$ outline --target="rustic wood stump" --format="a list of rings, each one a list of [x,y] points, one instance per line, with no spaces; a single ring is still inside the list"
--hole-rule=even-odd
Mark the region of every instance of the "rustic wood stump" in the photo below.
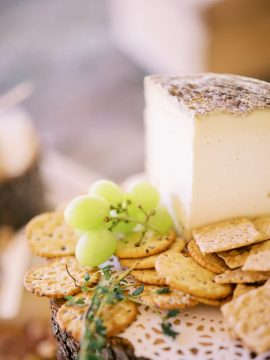
[[[64,303],[64,300],[50,300],[51,312],[52,330],[58,344],[57,360],[76,360],[78,356],[80,346],[77,340],[73,338],[66,332],[61,329],[58,323],[56,318],[59,307]],[[114,337],[109,339],[106,347],[103,352],[103,356],[104,360],[150,360],[143,357],[135,357],[133,346],[126,340],[119,337]]]

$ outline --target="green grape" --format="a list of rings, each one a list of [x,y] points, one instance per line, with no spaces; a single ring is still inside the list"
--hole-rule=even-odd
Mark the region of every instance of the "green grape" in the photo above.
[[[101,198],[87,195],[77,197],[70,202],[65,209],[64,214],[65,219],[68,224],[73,227],[80,230],[90,230],[102,226],[105,217],[108,216],[110,209],[109,205],[106,201]]]
[[[173,222],[167,210],[164,206],[159,206],[159,207],[155,209],[155,214],[149,218],[149,219],[148,223],[151,228],[161,233],[168,233],[171,228],[172,228],[173,224]]]
[[[122,202],[123,196],[121,189],[114,183],[112,181],[106,180],[102,180],[95,182],[91,187],[89,191],[90,196],[91,195],[98,196],[104,199],[109,202],[110,205],[116,206],[120,204]]]
[[[105,229],[98,229],[94,230],[91,230],[85,233],[79,238],[76,248],[75,254],[78,261],[82,266],[88,266],[92,267],[100,265],[106,261],[112,256],[116,249],[116,239],[114,235],[109,231]]]
[[[147,182],[138,182],[134,184],[128,189],[127,198],[133,203],[139,205],[141,205],[145,211],[149,211],[155,209],[159,202],[160,197],[158,192],[154,186]]]
[[[135,223],[129,222],[127,223],[123,221],[120,221],[114,228],[113,226],[112,232],[116,234],[126,234],[131,233],[133,229],[136,225]]]

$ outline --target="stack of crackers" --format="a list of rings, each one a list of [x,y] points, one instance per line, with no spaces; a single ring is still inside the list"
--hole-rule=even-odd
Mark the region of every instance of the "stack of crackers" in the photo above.
[[[167,235],[162,235],[149,232],[138,244],[138,234],[134,234],[118,241],[116,253],[122,267],[132,269],[131,274],[137,283],[144,284],[144,290],[139,296],[139,302],[153,308],[161,310],[182,309],[195,306],[200,303],[215,306],[220,306],[229,332],[233,337],[241,338],[249,348],[259,353],[270,349],[270,316],[268,310],[270,303],[270,264],[270,217],[262,217],[252,221],[244,218],[230,220],[207,226],[194,230],[192,240],[187,244],[173,232]],[[94,284],[98,279],[98,273],[96,269],[81,268],[74,257],[77,235],[64,221],[63,215],[60,211],[41,215],[33,219],[27,227],[26,234],[33,253],[40,256],[53,259],[29,271],[25,277],[25,287],[38,295],[53,298],[63,298],[68,295],[75,295],[75,300],[83,298],[86,305],[92,301],[90,293],[80,293],[85,271],[96,275],[91,278]],[[129,301],[110,306],[104,314],[104,320],[109,335],[115,335],[131,324],[137,313],[137,306]],[[70,332],[75,339],[80,339],[83,315],[88,307],[72,307],[64,303],[58,313],[58,321],[63,330]],[[66,264],[77,283],[67,274]]]
[[[69,226],[65,223],[63,214],[60,210],[55,212],[45,213],[34,218],[26,227],[26,236],[33,254],[46,258],[45,263],[34,267],[27,272],[24,279],[24,284],[26,289],[38,296],[45,296],[51,299],[62,300],[63,304],[58,311],[57,316],[57,321],[62,330],[67,331],[75,340],[80,341],[82,335],[84,315],[91,301],[92,297],[92,292],[82,292],[82,287],[85,283],[85,277],[90,275],[90,280],[86,281],[88,289],[99,281],[100,274],[97,268],[89,268],[80,266],[75,257],[75,248],[78,238],[78,234]],[[102,316],[107,332],[107,336],[115,336],[126,328],[136,319],[137,311],[137,305],[130,301],[124,301],[113,305],[106,305]],[[74,306],[70,306],[68,299],[71,295]]]

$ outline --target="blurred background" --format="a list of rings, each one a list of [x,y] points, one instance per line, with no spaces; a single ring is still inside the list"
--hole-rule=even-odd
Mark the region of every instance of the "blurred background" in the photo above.
[[[122,182],[127,177],[143,171],[144,134],[143,123],[143,77],[150,73],[180,74],[207,71],[235,73],[270,80],[270,1],[265,0],[79,0],[0,0],[0,251],[0,359],[55,359],[55,345],[50,334],[48,304],[46,300],[37,300],[32,296],[24,293],[22,286],[23,273],[34,262],[39,261],[30,256],[20,229],[33,215],[56,206],[63,201],[87,189],[92,180],[103,177]]]

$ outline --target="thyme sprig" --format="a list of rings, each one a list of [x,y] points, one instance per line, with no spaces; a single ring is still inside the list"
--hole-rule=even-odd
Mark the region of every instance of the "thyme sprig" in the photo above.
[[[133,223],[137,225],[141,225],[143,229],[139,241],[134,245],[139,247],[148,229],[154,231],[156,231],[149,224],[150,218],[156,214],[156,211],[154,210],[147,212],[140,204],[135,206],[143,213],[144,219],[142,220],[138,219],[130,215],[130,207],[132,204],[132,200],[127,200],[122,203],[115,206],[111,206],[110,216],[105,217],[104,221],[109,224],[109,230],[112,231],[118,224],[122,222],[127,223]]]
[[[102,313],[106,304],[113,305],[123,301],[129,300],[141,305],[145,305],[144,304],[139,297],[144,291],[144,286],[143,284],[135,288],[132,292],[127,290],[130,286],[134,287],[134,284],[129,284],[126,278],[136,266],[136,264],[126,271],[119,274],[113,272],[113,265],[108,265],[98,270],[101,273],[102,277],[99,283],[94,288],[90,282],[91,277],[89,273],[85,274],[84,284],[81,288],[83,292],[93,291],[90,306],[89,304],[84,317],[84,330],[80,349],[79,360],[102,360],[103,358],[102,353],[106,346],[106,328],[103,322]],[[162,318],[161,327],[163,334],[171,337],[174,339],[178,333],[174,331],[170,319],[178,314],[180,310],[171,310]],[[84,307],[88,305],[85,302],[84,298],[76,298],[72,296],[66,296],[67,306],[71,306]],[[156,293],[164,294],[169,292],[168,288],[162,288]],[[72,275],[67,266],[67,271],[69,275],[77,285],[77,280]]]

